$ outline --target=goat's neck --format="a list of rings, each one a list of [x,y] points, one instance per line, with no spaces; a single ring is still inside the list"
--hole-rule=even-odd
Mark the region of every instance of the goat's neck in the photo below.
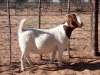
[[[64,29],[67,37],[70,39],[72,32],[75,28],[74,27],[70,27],[64,26]]]

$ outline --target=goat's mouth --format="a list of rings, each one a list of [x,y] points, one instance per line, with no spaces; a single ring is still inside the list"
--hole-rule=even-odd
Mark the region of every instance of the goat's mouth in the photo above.
[[[82,23],[78,25],[78,28],[80,28],[84,26],[83,21]]]
[[[83,21],[79,27],[83,27],[84,26]]]

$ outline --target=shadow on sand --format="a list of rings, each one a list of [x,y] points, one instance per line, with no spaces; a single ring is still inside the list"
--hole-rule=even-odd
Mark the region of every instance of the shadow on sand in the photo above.
[[[100,61],[99,63],[100,58],[92,58],[94,59],[90,58],[86,58],[85,59],[86,60],[90,60],[86,62],[87,61],[82,60],[84,61],[81,61],[73,63],[71,62],[70,64],[68,61],[64,62],[63,68],[61,68],[57,67],[58,64],[57,63],[59,62],[55,61],[54,64],[56,66],[48,66],[47,64],[48,60],[43,60],[43,62],[39,64],[35,63],[34,63],[31,65],[27,65],[27,70],[33,72],[37,71],[39,69],[49,71],[54,71],[63,70],[67,69],[77,71],[82,71],[86,69],[91,70],[96,70],[100,69]],[[20,68],[20,62],[15,63],[17,62],[13,62],[9,68],[7,65],[0,65],[0,73],[2,73],[6,71],[14,71],[16,73],[21,73]],[[84,58],[75,57],[70,59],[73,59],[71,60],[78,59],[79,60]],[[2,67],[5,67],[6,69],[7,70],[3,70]]]

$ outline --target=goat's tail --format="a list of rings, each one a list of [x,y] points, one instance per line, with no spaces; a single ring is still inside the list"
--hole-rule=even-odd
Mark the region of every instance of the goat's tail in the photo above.
[[[18,34],[21,34],[19,33],[23,32],[23,26],[26,19],[22,19],[19,26],[18,30]]]

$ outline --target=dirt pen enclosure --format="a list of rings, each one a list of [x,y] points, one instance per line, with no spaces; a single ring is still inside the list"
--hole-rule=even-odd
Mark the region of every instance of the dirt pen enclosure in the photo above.
[[[37,54],[30,54],[33,64],[32,65],[28,65],[27,70],[23,72],[20,71],[20,55],[21,57],[20,49],[18,43],[18,34],[17,36],[18,28],[19,24],[22,19],[25,18],[27,19],[25,23],[25,27],[38,28],[38,19],[39,21],[38,12],[38,8],[30,9],[31,8],[23,9],[17,9],[16,7],[16,10],[12,8],[11,10],[10,8],[11,20],[11,52],[12,56],[11,61],[12,62],[9,67],[9,28],[8,21],[7,10],[5,9],[0,9],[0,75],[100,75],[100,57],[96,57],[93,53],[92,47],[91,44],[91,12],[87,10],[87,11],[80,12],[80,14],[79,14],[84,24],[85,25],[81,28],[77,28],[72,34],[70,42],[70,49],[71,57],[73,58],[68,59],[67,52],[68,51],[64,51],[63,55],[63,59],[64,67],[62,68],[58,68],[57,65],[58,61],[57,60],[57,56],[56,56],[54,64],[48,64],[48,63],[50,59],[50,54],[43,54],[42,58],[44,59],[39,62],[39,55]],[[63,10],[56,8],[56,6],[59,7],[56,4],[54,8],[51,7],[47,8],[41,8],[42,11],[45,11],[43,12],[41,12],[41,28],[47,29],[55,27],[61,24],[65,21],[66,17],[66,10],[62,8]],[[98,35],[99,35],[98,40],[99,38],[99,52],[100,50],[100,14],[99,14]],[[78,13],[74,9],[74,7],[71,7],[71,13]],[[73,10],[75,11],[76,12],[73,12]],[[51,10],[52,8],[52,12]],[[90,7],[90,4],[89,5]]]

